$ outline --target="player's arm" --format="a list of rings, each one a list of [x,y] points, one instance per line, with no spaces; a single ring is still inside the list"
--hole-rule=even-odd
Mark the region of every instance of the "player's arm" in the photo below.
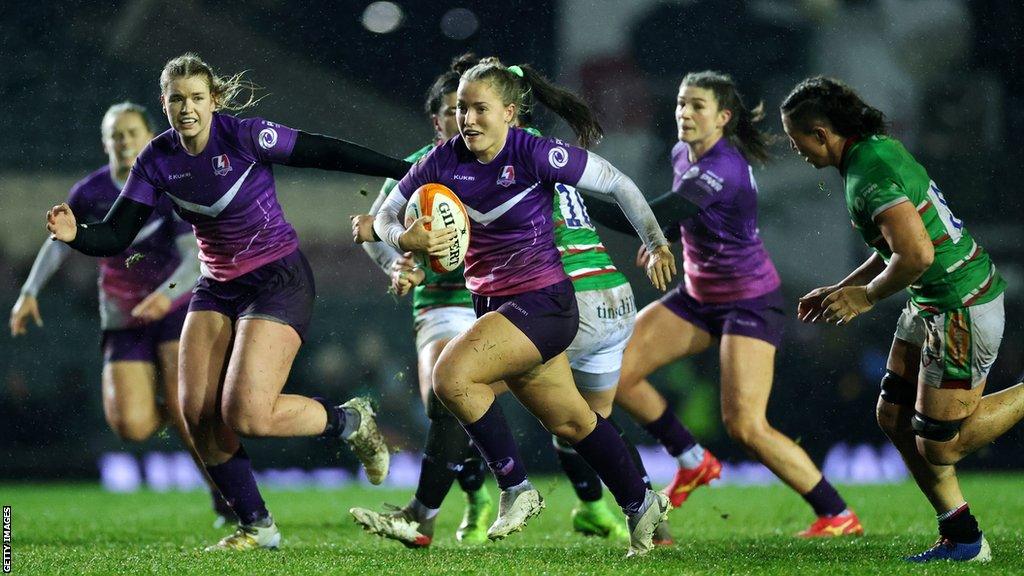
[[[678,223],[699,213],[700,207],[682,196],[674,192],[669,192],[649,202],[650,207],[655,217],[659,222],[664,224],[662,230],[669,242],[677,241],[680,235]],[[628,234],[634,234],[635,230],[620,208],[616,204],[592,197],[588,197],[587,204],[587,212],[591,219],[613,230]]]
[[[875,221],[892,252],[892,256],[882,271],[866,285],[867,298],[872,302],[876,302],[908,287],[914,282],[930,267],[934,260],[934,247],[918,211],[910,201],[900,203],[882,212],[875,217]]]
[[[404,176],[412,165],[407,161],[393,158],[357,144],[328,136],[298,131],[293,149],[284,164],[296,167],[309,167],[335,171],[341,171],[370,176],[381,176],[398,179]]]
[[[378,265],[385,273],[390,276],[393,264],[403,258],[401,253],[392,246],[381,241],[374,230],[373,235],[376,241],[369,242],[363,241],[361,245],[363,249]],[[385,183],[371,207],[368,215],[359,215],[353,216],[353,231],[354,235],[358,232],[359,220],[367,216],[373,222],[387,196],[398,183],[390,178]]]
[[[65,203],[53,207],[47,214],[47,227],[51,234],[51,239],[63,241],[76,250],[90,256],[109,257],[121,253],[129,246],[150,216],[154,207],[131,199],[122,194],[115,201],[109,212],[101,222],[78,224],[70,207]]]
[[[910,201],[902,201],[877,214],[874,219],[892,252],[892,256],[881,272],[865,285],[849,285],[837,289],[822,300],[824,310],[821,314],[821,320],[838,324],[847,323],[857,316],[870,310],[876,302],[908,287],[930,267],[934,259],[934,246],[915,207]]]
[[[199,249],[194,236],[189,232],[178,235],[175,241],[181,260],[178,266],[172,272],[153,292],[148,295],[131,310],[131,316],[150,322],[158,321],[166,316],[170,311],[174,301],[193,289],[200,274],[199,261]]]
[[[12,308],[10,316],[10,326],[12,337],[26,333],[27,319],[32,317],[36,325],[41,327],[43,323],[38,307],[37,295],[70,254],[72,249],[63,243],[46,240],[42,245],[34,261],[29,275],[21,289],[19,297]]]
[[[669,282],[676,271],[674,257],[669,248],[669,244],[655,216],[642,193],[632,180],[599,155],[588,152],[586,165],[576,185],[579,188],[613,197],[623,213],[652,255],[647,266],[648,277],[657,289],[666,290]]]

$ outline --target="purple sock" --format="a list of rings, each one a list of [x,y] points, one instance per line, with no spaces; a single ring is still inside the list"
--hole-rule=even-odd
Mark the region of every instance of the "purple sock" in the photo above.
[[[230,519],[236,516],[235,512],[225,498],[220,494],[219,490],[213,489],[210,492],[213,505],[213,509],[215,513],[226,518]]]
[[[269,516],[252,471],[251,461],[241,445],[237,452],[227,461],[218,465],[205,467],[211,478],[237,515],[241,524],[252,524]]]
[[[670,455],[676,457],[697,444],[696,438],[682,424],[672,411],[667,406],[665,412],[658,418],[643,427],[664,446]]]
[[[462,425],[483,456],[494,475],[499,486],[503,490],[518,485],[527,479],[527,474],[513,436],[497,401],[495,401],[481,418],[470,424]]]
[[[321,434],[321,437],[334,438],[341,436],[344,430],[346,421],[346,413],[338,406],[332,405],[327,399],[320,397],[314,397],[313,399],[322,404],[326,410],[327,416],[327,423],[325,429]]]
[[[803,494],[803,498],[811,505],[814,511],[817,516],[834,516],[839,514],[847,509],[847,505],[843,499],[829,482],[823,477],[819,483],[807,493]]]
[[[597,473],[623,510],[635,512],[643,504],[646,493],[646,486],[622,438],[612,424],[596,413],[597,425],[591,433],[573,447]]]

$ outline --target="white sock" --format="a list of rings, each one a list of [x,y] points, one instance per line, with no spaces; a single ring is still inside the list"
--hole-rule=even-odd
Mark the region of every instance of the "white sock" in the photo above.
[[[703,461],[705,452],[704,448],[698,443],[693,446],[676,457],[680,467],[687,469],[694,469],[700,466]]]

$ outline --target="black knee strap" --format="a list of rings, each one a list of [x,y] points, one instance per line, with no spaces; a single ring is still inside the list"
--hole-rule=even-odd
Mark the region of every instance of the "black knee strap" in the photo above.
[[[901,406],[913,407],[916,400],[916,386],[901,376],[887,369],[886,373],[881,380],[880,393],[882,400],[888,403]]]
[[[946,442],[952,439],[959,433],[964,419],[952,420],[945,421],[932,418],[918,412],[911,418],[911,426],[915,434],[920,437],[929,440],[940,442]]]

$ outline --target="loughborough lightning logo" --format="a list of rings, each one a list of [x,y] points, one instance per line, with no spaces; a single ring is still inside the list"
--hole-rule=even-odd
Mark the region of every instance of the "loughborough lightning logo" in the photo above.
[[[221,176],[225,175],[232,170],[228,156],[225,154],[213,157],[212,161],[215,175]]]
[[[559,145],[550,149],[548,156],[548,160],[551,166],[557,169],[561,169],[567,165],[569,160],[569,155],[567,150]]]
[[[272,128],[265,128],[259,133],[258,140],[261,147],[265,149],[270,149],[274,147],[278,140],[278,134],[276,130]]]
[[[495,182],[500,186],[507,187],[515,183],[515,173],[513,165],[505,165],[502,169],[499,179]]]

